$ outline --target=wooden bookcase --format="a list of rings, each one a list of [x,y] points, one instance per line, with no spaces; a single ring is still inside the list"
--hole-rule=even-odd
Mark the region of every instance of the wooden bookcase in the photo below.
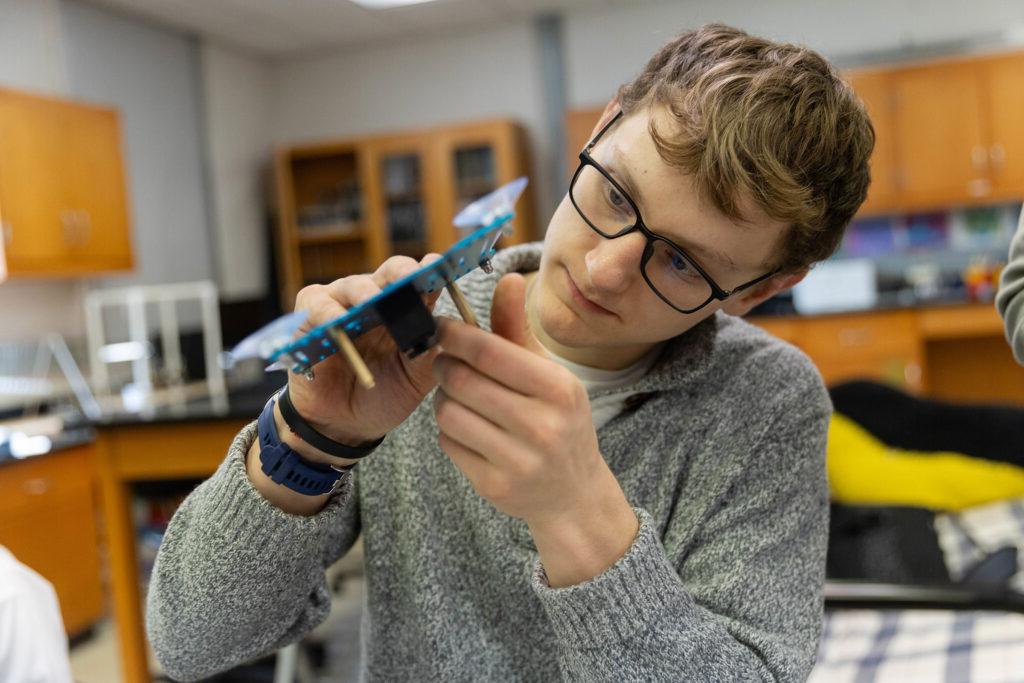
[[[307,284],[326,283],[347,275],[373,271],[390,255],[403,254],[418,259],[431,252],[442,252],[460,237],[451,219],[467,203],[520,176],[529,175],[529,159],[523,128],[510,120],[496,120],[285,147],[277,150],[275,162],[278,208],[276,244],[282,308],[291,311],[298,291]],[[534,201],[529,186],[518,204],[513,234],[501,240],[499,247],[537,239]]]

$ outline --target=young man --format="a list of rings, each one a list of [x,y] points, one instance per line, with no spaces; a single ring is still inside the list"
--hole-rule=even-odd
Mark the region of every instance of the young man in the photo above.
[[[810,671],[820,630],[828,503],[824,458],[830,404],[819,376],[803,354],[734,317],[801,279],[809,266],[832,252],[866,193],[873,130],[858,99],[819,55],[714,24],[676,37],[610,102],[583,154],[571,187],[550,221],[544,242],[499,252],[491,275],[478,270],[460,282],[484,329],[442,318],[439,348],[412,361],[398,354],[382,330],[359,337],[358,344],[379,386],[365,391],[337,355],[317,366],[314,381],[289,376],[288,393],[268,405],[259,434],[253,424],[238,434],[222,467],[184,502],[166,533],[149,592],[148,629],[159,658],[174,677],[204,676],[294,641],[324,618],[329,607],[323,572],[363,534],[368,588],[363,668],[373,680],[801,680]],[[308,462],[343,466],[387,436],[333,494],[305,495],[275,482],[263,472],[264,449],[276,448],[273,429]],[[396,256],[374,273],[303,290],[295,303],[319,325],[419,265]],[[281,404],[303,433],[305,441],[287,429]],[[435,312],[456,317],[451,301],[442,299]]]

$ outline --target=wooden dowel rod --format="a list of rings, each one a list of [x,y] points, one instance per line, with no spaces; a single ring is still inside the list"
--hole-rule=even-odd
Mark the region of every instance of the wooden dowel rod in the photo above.
[[[375,381],[373,375],[356,349],[352,341],[343,330],[332,328],[328,328],[333,339],[354,371],[360,384],[368,389],[375,387]]]
[[[476,327],[479,327],[477,320],[464,295],[454,281],[450,281],[446,285],[447,290],[454,302],[458,311],[465,322]]]

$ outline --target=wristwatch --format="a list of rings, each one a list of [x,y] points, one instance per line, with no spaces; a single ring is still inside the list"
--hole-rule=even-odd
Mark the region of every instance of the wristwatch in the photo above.
[[[301,418],[287,398],[287,388],[271,397],[258,418],[258,433],[261,469],[271,480],[304,495],[314,496],[334,492],[356,463],[340,467],[308,461],[280,439],[275,422],[273,409],[275,402],[279,402],[286,422],[298,436],[320,450],[339,457],[354,459],[365,457],[383,441],[383,437],[376,441],[359,447],[351,447],[332,440],[316,431]]]

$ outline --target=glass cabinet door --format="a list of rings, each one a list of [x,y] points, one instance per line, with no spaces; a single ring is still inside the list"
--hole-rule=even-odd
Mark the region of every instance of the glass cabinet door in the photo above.
[[[419,260],[429,252],[427,224],[420,154],[415,153],[398,153],[383,156],[380,169],[384,203],[384,216],[387,234],[392,254],[405,255]]]
[[[455,173],[456,210],[460,211],[471,202],[495,190],[498,186],[494,150],[492,146],[486,145],[458,147],[453,150],[453,161]]]

